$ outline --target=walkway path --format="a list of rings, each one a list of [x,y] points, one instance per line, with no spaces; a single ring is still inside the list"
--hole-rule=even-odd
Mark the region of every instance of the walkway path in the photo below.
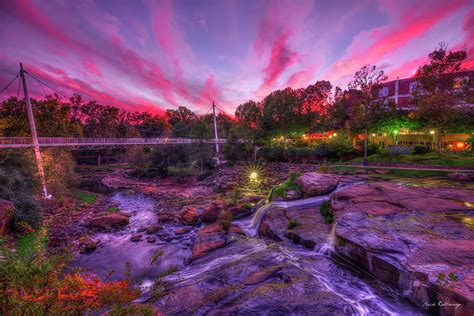
[[[435,171],[443,171],[447,172],[451,171],[456,172],[474,172],[474,165],[472,168],[464,166],[450,166],[428,165],[420,165],[416,166],[410,165],[405,166],[395,165],[388,165],[390,164],[384,165],[352,165],[334,164],[331,166],[342,167],[362,168],[365,169],[391,169],[412,170]]]

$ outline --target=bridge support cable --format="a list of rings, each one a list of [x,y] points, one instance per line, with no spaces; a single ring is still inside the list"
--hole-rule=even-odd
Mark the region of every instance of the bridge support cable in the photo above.
[[[25,71],[23,67],[22,63],[20,63],[20,74],[21,80],[23,84],[24,95],[26,106],[31,132],[34,151],[37,164],[38,172],[40,178],[42,189],[42,193],[43,197],[47,199],[51,198],[51,195],[48,194],[45,177],[42,158],[40,150],[34,117],[31,103],[29,95],[25,78]]]

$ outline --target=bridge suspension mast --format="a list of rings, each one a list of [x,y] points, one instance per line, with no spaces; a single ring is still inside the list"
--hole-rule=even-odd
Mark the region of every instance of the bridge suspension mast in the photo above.
[[[217,131],[216,114],[215,110],[215,106],[214,101],[212,105],[213,111],[214,131],[215,137],[215,144],[217,160],[217,164],[219,167],[220,163],[220,158],[218,136]]]
[[[43,167],[43,163],[39,145],[35,122],[31,103],[29,95],[25,78],[25,71],[23,67],[22,63],[20,63],[20,75],[23,86],[24,94],[28,118],[31,130],[32,140],[34,147],[35,156],[37,164],[38,169],[38,173],[40,177],[43,197],[48,199],[52,197],[47,193],[46,181]]]

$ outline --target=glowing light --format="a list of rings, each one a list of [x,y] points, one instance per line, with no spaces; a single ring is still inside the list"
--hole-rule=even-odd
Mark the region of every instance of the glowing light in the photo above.
[[[337,133],[332,134],[335,136],[337,136]]]
[[[430,133],[432,135],[436,132],[434,130],[430,130],[429,134]]]
[[[463,149],[464,147],[464,143],[462,142],[458,142],[457,141],[456,146],[458,149]]]
[[[397,134],[400,132],[398,130],[393,130],[395,131],[392,133]]]
[[[377,135],[374,133],[372,133],[372,136],[375,137]]]
[[[249,178],[252,180],[256,180],[258,177],[258,173],[256,171],[252,171],[249,175]]]

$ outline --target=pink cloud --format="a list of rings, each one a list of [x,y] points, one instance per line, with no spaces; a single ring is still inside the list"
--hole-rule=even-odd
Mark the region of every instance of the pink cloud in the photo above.
[[[395,23],[383,28],[377,28],[369,32],[362,32],[354,38],[353,42],[346,57],[334,64],[327,72],[327,77],[331,80],[339,79],[353,75],[357,69],[367,63],[374,64],[378,62],[385,56],[399,49],[412,40],[419,38],[439,22],[459,9],[467,2],[465,0],[457,1],[444,2],[433,4],[420,16],[413,12],[421,12],[417,9],[418,3],[414,3],[412,6],[400,7],[399,17]],[[372,43],[365,49],[361,48],[364,46],[363,42],[367,40],[367,36]]]

